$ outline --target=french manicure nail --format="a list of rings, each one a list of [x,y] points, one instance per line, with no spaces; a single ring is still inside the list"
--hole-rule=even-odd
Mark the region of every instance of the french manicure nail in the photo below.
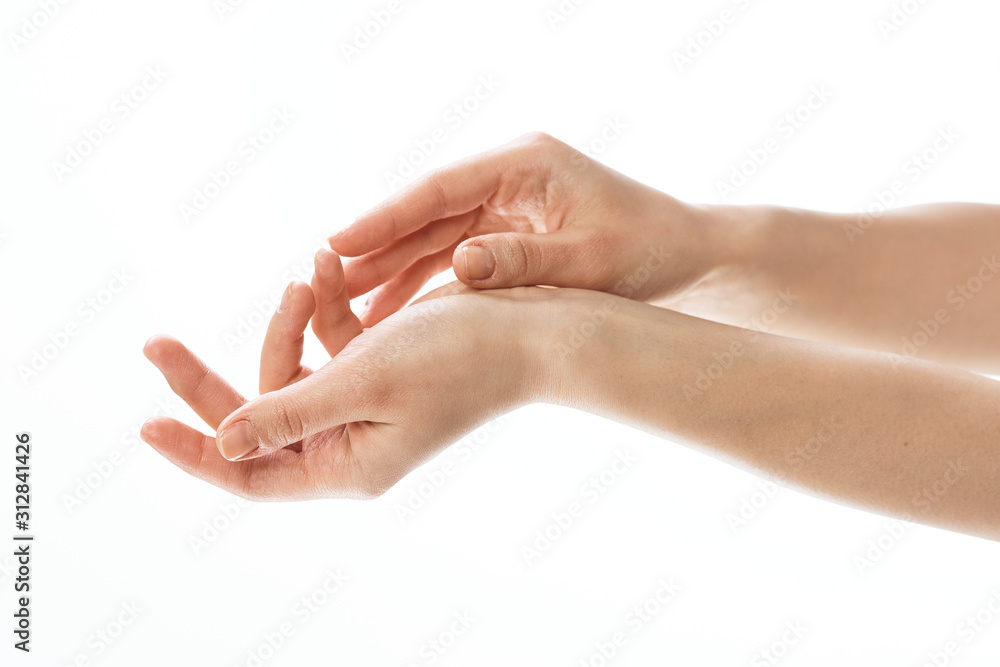
[[[476,246],[468,246],[463,249],[466,273],[467,277],[472,280],[482,280],[490,278],[494,274],[496,263],[495,258],[492,252],[488,247]]]
[[[246,421],[238,421],[230,426],[219,435],[219,447],[223,457],[230,461],[234,461],[242,458],[259,448],[259,442],[251,424]]]

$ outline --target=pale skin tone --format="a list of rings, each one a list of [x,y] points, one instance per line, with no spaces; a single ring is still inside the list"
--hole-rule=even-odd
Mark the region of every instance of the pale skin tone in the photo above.
[[[793,487],[863,509],[1000,540],[1000,384],[969,371],[995,372],[1000,362],[1000,280],[993,281],[992,255],[1000,244],[1000,208],[982,205],[948,204],[897,210],[872,219],[769,207],[691,206],[627,178],[543,135],[532,135],[434,173],[362,217],[330,241],[334,251],[349,259],[345,270],[335,252],[320,252],[313,284],[290,285],[287,303],[271,322],[262,354],[260,398],[248,403],[175,340],[152,338],[145,351],[179,393],[218,434],[218,441],[172,419],[148,421],[142,436],[180,468],[242,496],[259,499],[378,496],[416,466],[476,426],[528,402],[547,402],[585,409],[688,445]],[[333,359],[313,374],[300,366],[302,338],[309,323]],[[431,276],[452,266],[460,281],[403,308]],[[350,312],[348,299],[375,290],[361,319]]]

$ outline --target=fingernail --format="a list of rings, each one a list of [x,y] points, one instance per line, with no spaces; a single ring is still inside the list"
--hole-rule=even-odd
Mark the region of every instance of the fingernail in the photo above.
[[[465,260],[465,267],[467,277],[472,280],[483,280],[492,276],[494,272],[496,263],[492,251],[488,248],[480,246],[469,246],[462,249]]]
[[[238,421],[226,429],[219,437],[219,447],[222,454],[227,460],[234,461],[244,457],[259,448],[259,442],[251,424],[246,421]]]
[[[282,313],[286,312],[290,304],[292,295],[293,287],[294,283],[290,283],[283,294],[280,305],[278,307],[277,312]]]

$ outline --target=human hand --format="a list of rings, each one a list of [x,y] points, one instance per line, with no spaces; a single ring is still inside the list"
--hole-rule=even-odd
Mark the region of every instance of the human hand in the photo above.
[[[430,277],[453,266],[459,281],[476,288],[546,285],[599,290],[647,302],[679,295],[725,259],[724,236],[704,227],[705,209],[685,204],[614,171],[546,134],[531,134],[499,148],[441,168],[370,211],[330,239],[331,247],[343,256],[359,257],[346,265],[346,283],[351,299],[377,288],[361,318],[368,327],[404,307]]]
[[[165,376],[173,390],[218,433],[214,439],[176,420],[162,417],[147,421],[141,437],[185,472],[250,499],[287,500],[326,497],[373,497],[381,494],[416,466],[476,426],[541,395],[544,380],[534,359],[547,319],[539,301],[551,298],[542,287],[475,293],[457,283],[441,289],[366,331],[350,310],[339,257],[331,251],[319,251],[312,286],[293,282],[269,325],[261,357],[260,397],[249,402],[176,340],[162,336],[151,338],[143,351]],[[333,359],[314,373],[301,365],[304,331],[311,317],[316,334]]]

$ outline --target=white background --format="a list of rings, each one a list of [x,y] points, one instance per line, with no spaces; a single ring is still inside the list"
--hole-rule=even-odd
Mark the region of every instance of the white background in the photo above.
[[[900,205],[943,200],[997,201],[998,93],[997,2],[967,0],[927,3],[888,36],[878,27],[894,10],[886,0],[666,2],[590,0],[554,26],[547,15],[559,2],[412,0],[349,62],[342,48],[385,2],[246,2],[221,16],[212,2],[69,1],[32,34],[39,2],[7,0],[1,15],[0,283],[3,287],[1,497],[13,501],[13,433],[33,433],[33,654],[12,650],[12,548],[1,548],[3,665],[247,665],[286,620],[294,630],[265,665],[602,665],[598,645],[620,630],[628,640],[608,665],[922,665],[954,640],[959,654],[938,659],[954,665],[992,665],[1000,651],[1000,618],[987,611],[978,633],[963,624],[1000,592],[1000,548],[992,542],[891,520],[782,489],[768,497],[756,477],[695,452],[595,417],[545,405],[520,409],[467,460],[459,444],[413,473],[378,501],[239,506],[232,496],[182,473],[134,437],[140,424],[165,403],[173,416],[204,428],[192,411],[178,407],[161,375],[140,355],[144,339],[159,331],[177,336],[247,395],[253,395],[263,328],[255,311],[294,276],[307,280],[317,243],[390,194],[386,178],[438,126],[447,136],[415,174],[536,130],[547,131],[618,169],[687,201],[722,203],[717,184],[769,137],[780,137],[780,149],[729,199],[854,212],[870,203],[948,126],[961,137],[893,203]],[[180,210],[279,108],[296,117],[200,214],[185,222]],[[558,513],[579,500],[585,513],[530,565],[523,552]],[[621,451],[638,461],[592,504],[580,489]],[[834,94],[789,138],[777,130],[783,116],[805,102],[816,85]],[[396,511],[447,460],[458,470],[406,521]],[[674,60],[724,8],[735,19],[685,68]],[[305,621],[293,607],[338,569],[350,579]],[[637,631],[626,615],[656,592],[662,577],[681,590]],[[107,117],[114,129],[61,180],[55,166]],[[432,662],[425,646],[465,611],[475,619],[469,629]],[[459,124],[444,117],[491,75],[500,86]],[[807,629],[775,664],[759,653],[784,638],[788,622]],[[609,121],[627,126],[609,145],[594,141]],[[115,620],[133,603],[142,611],[119,635]],[[164,81],[140,91],[147,67],[162,69]],[[124,291],[104,293],[117,270],[129,276]],[[122,119],[120,95],[145,98]],[[732,522],[745,503],[758,506],[744,525]],[[72,323],[79,331],[61,348],[50,347]],[[89,298],[106,300],[98,314],[81,305]],[[309,362],[323,363],[319,345],[309,346]],[[99,630],[118,634],[110,646],[97,639]]]

